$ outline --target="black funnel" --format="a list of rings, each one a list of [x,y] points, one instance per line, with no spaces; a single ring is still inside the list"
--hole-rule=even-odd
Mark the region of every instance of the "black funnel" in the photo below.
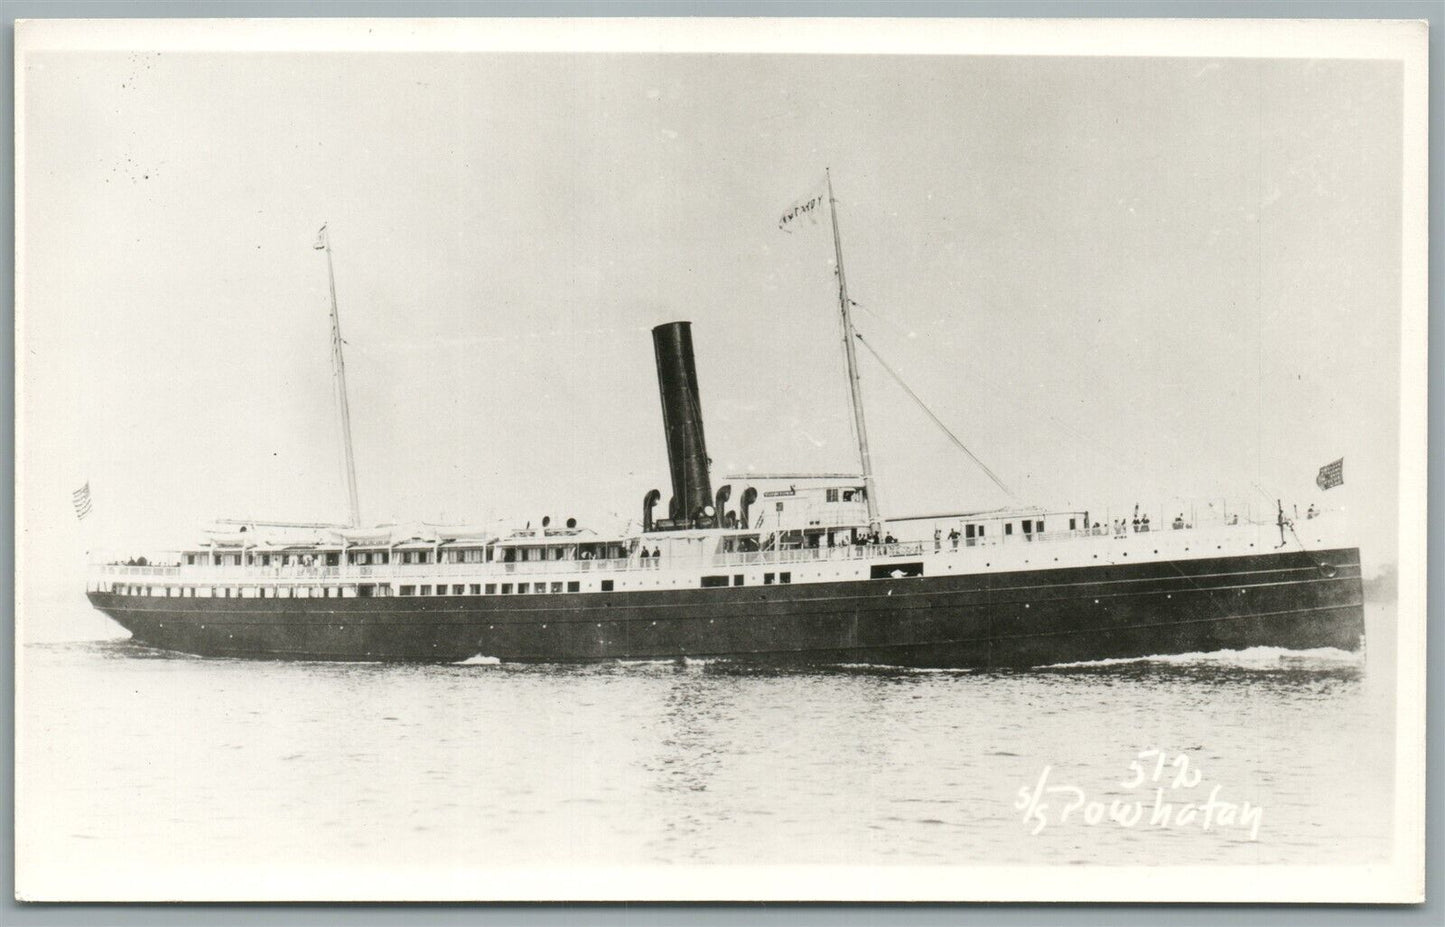
[[[692,522],[713,502],[709,477],[709,460],[706,449],[689,321],[679,321],[658,326],[652,329],[673,493],[683,519]]]

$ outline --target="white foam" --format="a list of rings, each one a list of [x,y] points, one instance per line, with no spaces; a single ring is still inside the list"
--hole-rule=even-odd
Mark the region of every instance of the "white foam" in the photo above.
[[[1161,663],[1174,665],[1203,663],[1251,668],[1270,668],[1292,663],[1359,665],[1363,660],[1363,652],[1354,653],[1336,648],[1289,649],[1285,648],[1260,646],[1237,650],[1226,650],[1166,655],[1154,655],[1130,658],[1113,658],[1091,661],[1082,661],[1051,664],[1044,668],[1095,667],[1139,663]]]

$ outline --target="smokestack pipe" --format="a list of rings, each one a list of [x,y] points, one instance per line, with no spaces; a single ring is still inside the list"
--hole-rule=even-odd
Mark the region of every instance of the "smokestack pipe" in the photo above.
[[[739,518],[740,526],[744,529],[750,528],[749,519],[749,511],[750,507],[757,499],[757,490],[753,487],[748,487],[744,491],[740,499],[739,506]]]
[[[652,489],[645,496],[643,502],[643,529],[644,533],[653,531],[653,510],[660,499],[660,491],[656,489]]]
[[[652,329],[670,471],[677,511],[674,516],[694,523],[713,501],[709,476],[709,461],[706,449],[689,321],[680,321],[660,325]]]
[[[715,522],[714,527],[721,528],[725,526],[725,517],[724,512],[725,504],[730,497],[731,491],[731,485],[724,485],[716,491],[714,506],[714,516]]]

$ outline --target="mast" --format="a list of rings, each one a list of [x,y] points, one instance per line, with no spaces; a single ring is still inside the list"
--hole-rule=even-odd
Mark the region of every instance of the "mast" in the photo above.
[[[859,454],[870,528],[875,531],[881,523],[879,514],[876,489],[870,453],[856,357],[854,328],[851,317],[851,303],[848,297],[836,208],[830,170],[825,170],[836,259],[840,309],[852,408],[859,448]]]
[[[332,257],[326,223],[320,229],[315,249],[324,251],[326,255],[331,303],[332,353],[336,397],[342,432],[346,480],[348,495],[350,528],[360,528],[360,519],[348,398],[344,367],[343,344],[340,328]]]

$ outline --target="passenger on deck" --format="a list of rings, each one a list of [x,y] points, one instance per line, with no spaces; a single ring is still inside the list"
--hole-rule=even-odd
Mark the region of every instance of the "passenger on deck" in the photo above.
[[[949,537],[951,543],[951,547],[956,551],[959,545],[960,533],[956,527],[950,530]]]
[[[1140,529],[1140,519],[1136,514],[1133,518],[1131,523],[1133,532],[1137,534]]]
[[[1147,513],[1141,518],[1141,526],[1140,530],[1143,532],[1149,532],[1150,528],[1149,517]]]
[[[650,557],[649,551],[644,546],[641,550],[639,556],[640,561],[642,561],[641,566],[645,569],[651,565],[647,562]]]
[[[936,527],[934,531],[934,546],[935,552],[941,551],[941,542],[942,534],[941,529]]]
[[[653,568],[660,568],[660,548],[655,546],[652,553]]]
[[[1185,528],[1185,523],[1182,514],[1177,515],[1172,524],[1172,528],[1175,530],[1179,530]]]
[[[884,539],[884,544],[892,545],[898,543],[896,538],[889,532]]]
[[[1311,504],[1308,508],[1306,514],[1306,519],[1311,519],[1315,518],[1319,515],[1319,511],[1315,505]]]

